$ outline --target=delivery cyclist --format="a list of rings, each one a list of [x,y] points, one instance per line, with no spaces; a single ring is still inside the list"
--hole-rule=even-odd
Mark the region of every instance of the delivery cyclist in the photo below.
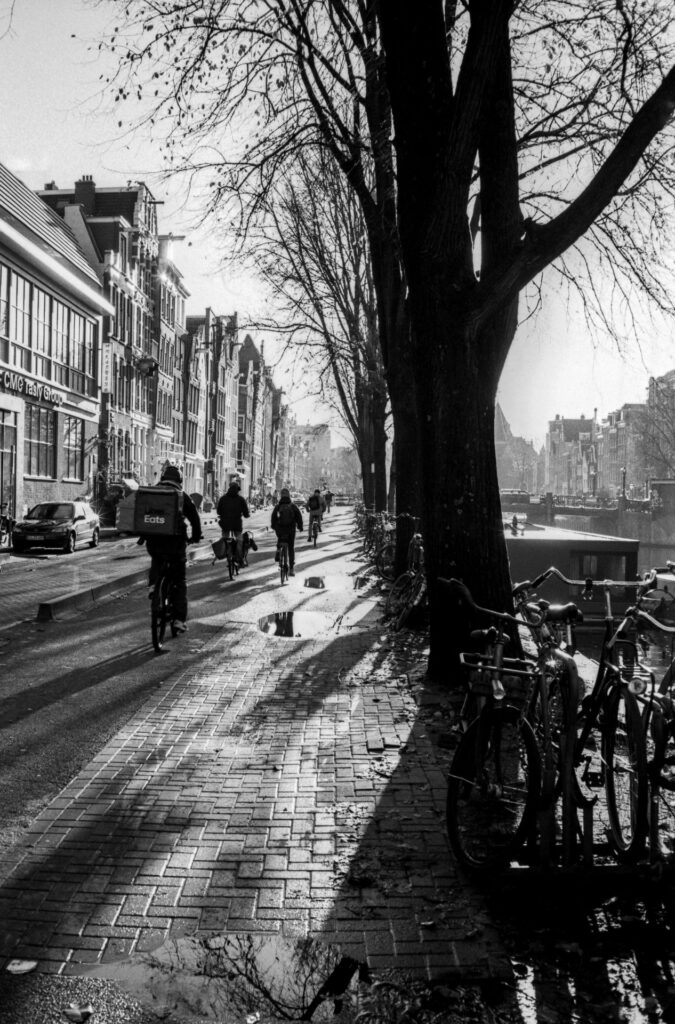
[[[202,538],[200,517],[192,499],[182,489],[183,477],[178,467],[169,465],[164,470],[158,486],[165,488],[174,488],[182,494],[182,530],[177,536],[147,536],[146,541],[147,549],[152,558],[149,579],[149,585],[154,588],[163,562],[168,561],[172,586],[172,604],[174,617],[171,624],[175,632],[185,632],[187,628],[186,622],[188,614],[186,575],[186,555],[188,539],[185,521],[189,521],[191,528],[191,543],[198,543]]]

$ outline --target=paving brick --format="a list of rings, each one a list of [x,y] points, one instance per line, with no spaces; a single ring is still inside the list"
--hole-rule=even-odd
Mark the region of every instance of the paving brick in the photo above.
[[[264,637],[251,623],[234,621],[189,636],[200,660],[187,660],[88,764],[31,825],[27,846],[10,851],[0,862],[0,952],[11,953],[32,936],[41,938],[44,969],[71,974],[99,957],[104,963],[161,944],[167,937],[233,930],[322,938],[365,955],[373,966],[396,965],[428,973],[439,957],[451,969],[464,962],[472,970],[493,970],[486,943],[464,943],[466,918],[485,914],[480,897],[467,889],[465,915],[440,914],[436,934],[427,934],[417,923],[434,916],[429,907],[453,905],[458,883],[442,826],[446,776],[425,729],[409,725],[418,713],[404,671],[420,659],[421,644],[411,639],[407,649],[384,642],[377,604],[369,599],[359,603],[359,629],[289,641]],[[354,601],[351,572],[362,565],[345,556],[338,567],[327,557],[325,575],[343,581],[328,598],[347,616]],[[345,882],[350,868],[373,879],[363,890]]]

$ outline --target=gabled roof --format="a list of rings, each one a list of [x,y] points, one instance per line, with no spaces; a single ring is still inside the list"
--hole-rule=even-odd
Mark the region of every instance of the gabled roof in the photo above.
[[[99,281],[96,273],[90,265],[71,231],[62,219],[56,214],[31,190],[4,166],[0,163],[0,217],[28,239],[49,250],[51,255],[59,262],[68,264],[70,270],[74,270],[84,277],[98,289]]]

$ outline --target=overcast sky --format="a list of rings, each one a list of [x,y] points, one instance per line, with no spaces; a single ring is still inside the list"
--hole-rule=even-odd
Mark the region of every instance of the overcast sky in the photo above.
[[[164,205],[159,208],[160,231],[187,234],[186,241],[176,247],[175,258],[191,293],[187,311],[196,315],[209,305],[218,313],[238,312],[241,319],[256,316],[259,291],[250,281],[219,272],[216,252],[207,232],[194,230],[180,189],[161,183],[159,157],[144,137],[121,138],[115,113],[106,97],[102,99],[100,78],[110,58],[88,50],[89,42],[104,32],[110,17],[105,8],[88,6],[81,0],[16,0],[12,26],[0,40],[0,161],[32,188],[39,188],[52,179],[62,188],[70,185],[83,174],[92,174],[98,186],[111,186],[144,179]],[[570,315],[558,296],[545,292],[543,312],[519,330],[502,377],[499,399],[513,432],[541,444],[548,421],[558,413],[567,417],[591,416],[596,408],[600,419],[626,402],[643,402],[649,377],[675,368],[675,330],[668,323],[655,330],[647,326],[620,354],[611,341],[601,339],[594,347],[580,318]],[[307,400],[299,406],[300,416],[317,422],[321,417]],[[6,29],[10,0],[0,0],[0,36]],[[292,387],[288,376],[278,382]]]

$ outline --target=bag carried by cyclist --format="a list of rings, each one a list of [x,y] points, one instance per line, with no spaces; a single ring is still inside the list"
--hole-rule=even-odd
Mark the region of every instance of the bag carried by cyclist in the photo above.
[[[276,529],[279,531],[287,531],[293,528],[296,523],[295,513],[291,503],[282,503],[278,506]]]
[[[133,521],[134,531],[143,537],[179,537],[184,533],[183,517],[183,491],[176,488],[152,486],[154,487],[139,487],[135,494],[134,517]]]

